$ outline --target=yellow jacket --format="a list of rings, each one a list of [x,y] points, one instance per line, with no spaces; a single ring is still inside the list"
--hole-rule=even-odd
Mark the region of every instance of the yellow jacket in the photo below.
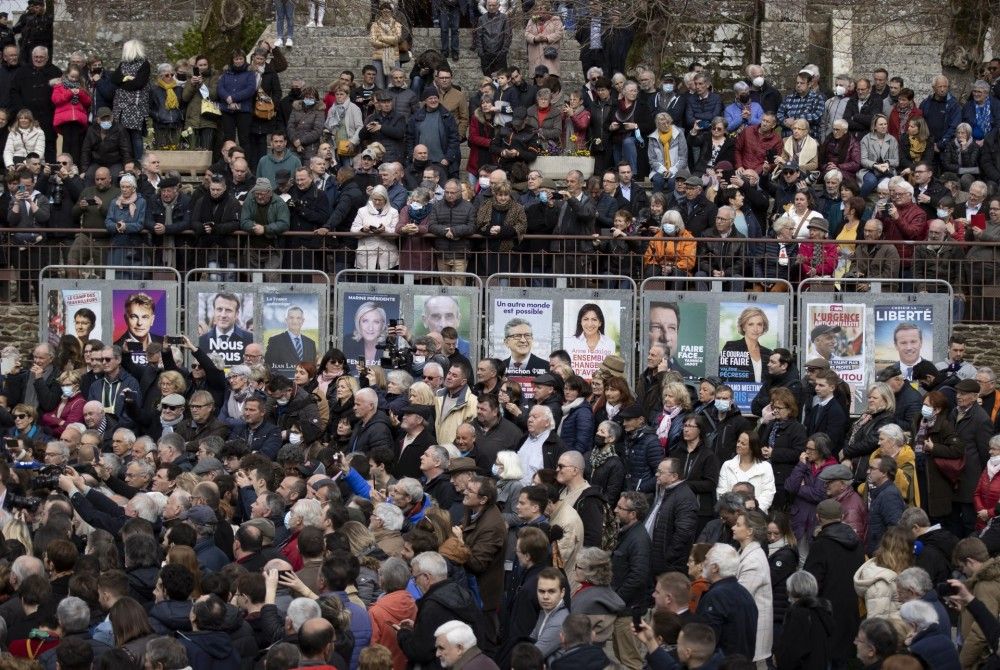
[[[910,445],[904,445],[896,457],[897,470],[894,482],[908,507],[911,506],[920,507],[920,494],[917,484],[915,465],[915,453]],[[877,448],[869,457],[870,461],[881,456],[881,448]],[[867,485],[863,484],[858,487],[858,494],[865,495]]]

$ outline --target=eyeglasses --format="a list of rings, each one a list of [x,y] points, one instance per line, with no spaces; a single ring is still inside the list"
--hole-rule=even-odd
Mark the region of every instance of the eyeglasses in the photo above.
[[[202,366],[200,364],[196,363],[192,363],[190,367],[191,367],[192,370],[201,369]]]
[[[432,381],[436,379],[440,379],[441,377],[442,376],[424,375],[423,378],[426,381]]]
[[[207,404],[192,404],[188,406],[193,409],[198,409],[210,407],[213,405],[211,404],[205,403]]]
[[[68,161],[58,161],[56,162],[60,165],[66,166],[70,164]]]
[[[27,418],[27,415],[25,414],[15,414],[14,417],[16,419],[23,419]]]
[[[59,452],[47,452],[43,455],[46,457],[58,457],[63,455]]]
[[[773,405],[772,403],[772,409],[775,410],[784,410],[789,409],[785,406],[781,405]]]
[[[530,332],[525,334],[510,334],[506,337],[509,339],[522,340],[530,340],[534,337]]]
[[[104,362],[110,362],[115,359],[112,357],[92,357],[92,361],[93,360]]]
[[[162,404],[161,402],[161,409],[174,410],[180,409],[184,407],[184,405],[174,405]]]

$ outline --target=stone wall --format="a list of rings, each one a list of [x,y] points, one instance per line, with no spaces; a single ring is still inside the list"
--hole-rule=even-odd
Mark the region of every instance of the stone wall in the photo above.
[[[29,356],[34,346],[38,344],[38,307],[33,305],[1,304],[0,309],[0,342],[4,346],[11,344],[16,345],[24,356]]]

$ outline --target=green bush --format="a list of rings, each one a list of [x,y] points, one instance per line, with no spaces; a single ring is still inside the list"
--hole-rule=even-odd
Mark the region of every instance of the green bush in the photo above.
[[[248,16],[241,22],[240,27],[238,42],[232,42],[232,37],[227,34],[222,38],[223,44],[217,44],[215,49],[211,49],[210,45],[206,45],[205,35],[202,30],[202,22],[198,21],[192,24],[182,35],[180,40],[168,47],[166,52],[168,60],[173,61],[189,58],[202,53],[230,54],[236,47],[245,52],[249,52],[253,48],[268,24],[266,20],[258,16]],[[210,24],[209,31],[216,27]],[[213,65],[219,66],[223,63],[213,63]]]

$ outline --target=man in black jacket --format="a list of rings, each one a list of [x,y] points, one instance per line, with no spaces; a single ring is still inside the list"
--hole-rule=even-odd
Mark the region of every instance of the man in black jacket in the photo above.
[[[45,0],[28,0],[26,12],[22,13],[12,30],[14,34],[20,35],[21,59],[27,61],[34,49],[41,46],[49,50],[53,47],[53,17],[45,12]]]
[[[18,110],[13,108],[11,98],[11,87],[14,74],[20,67],[19,51],[15,45],[8,45],[3,48],[3,57],[0,63],[0,107],[7,111],[9,118],[13,118]]]
[[[243,414],[244,424],[236,428],[230,438],[245,440],[251,452],[261,452],[270,459],[275,459],[282,444],[281,431],[275,424],[266,421],[267,411],[266,402],[262,397],[253,396],[244,401]]]
[[[54,351],[49,343],[41,343],[34,348],[32,355],[32,364],[27,374],[23,397],[19,399],[8,398],[8,402],[11,407],[20,402],[30,405],[38,410],[40,414],[54,410],[58,405],[62,395],[59,381],[60,371],[54,368]]]
[[[601,548],[602,544],[605,514],[605,499],[599,487],[590,485],[584,476],[585,460],[580,451],[568,450],[559,456],[556,468],[556,480],[564,488],[560,496],[564,504],[569,504],[576,510],[582,521],[584,534],[582,546]]]
[[[767,372],[764,376],[764,382],[760,390],[751,403],[751,413],[757,416],[762,416],[763,410],[770,402],[770,391],[776,388],[787,388],[802,405],[802,384],[797,371],[793,366],[794,360],[793,356],[787,348],[775,348],[772,352],[767,362]]]
[[[648,608],[651,579],[651,540],[643,524],[649,511],[649,506],[645,494],[635,491],[624,491],[617,502],[615,512],[620,528],[611,554],[612,568],[611,588],[625,601],[625,608],[615,620],[613,642],[619,660],[627,667],[642,666],[640,652],[632,627],[632,615],[637,612],[644,614]]]
[[[682,187],[678,179],[677,190],[685,193],[685,200],[679,204],[677,208],[680,212],[686,229],[696,237],[700,237],[704,232],[712,231],[716,218],[718,207],[707,199],[704,193],[702,178],[698,176],[690,176],[685,179]]]
[[[583,174],[578,170],[571,170],[566,177],[566,190],[558,192],[559,214],[554,233],[558,235],[581,236],[589,236],[595,233],[596,205],[592,198],[584,191],[585,181]],[[590,261],[594,246],[589,242],[556,240],[551,243],[550,250],[555,253],[553,269],[556,274],[588,274],[590,270]],[[550,198],[548,207],[556,207],[557,198]]]
[[[113,121],[112,111],[105,106],[98,110],[93,123],[89,126],[83,142],[80,160],[80,169],[85,175],[85,180],[88,185],[94,184],[94,174],[99,167],[107,167],[114,176],[122,171],[124,164],[133,159],[129,135],[121,125]]]
[[[698,245],[699,269],[695,276],[711,278],[730,278],[743,277],[745,273],[745,262],[746,246],[743,242],[746,238],[734,228],[735,210],[731,207],[725,206],[717,209],[714,227],[703,231]],[[722,290],[738,292],[742,290],[743,283],[730,281],[722,285]],[[701,291],[708,291],[710,284],[706,281],[699,281],[697,285]]]
[[[359,136],[363,146],[376,141],[380,143],[385,147],[383,162],[403,161],[406,129],[406,120],[404,116],[394,110],[394,97],[388,90],[378,90],[375,94],[375,105],[376,111],[366,119]]]
[[[736,576],[739,566],[739,555],[735,549],[728,545],[717,543],[709,550],[704,563],[704,574],[711,585],[699,602],[697,613],[698,620],[712,627],[716,634],[719,648],[724,655],[741,654],[751,660],[755,653],[755,646],[758,612],[753,596],[737,581]]]
[[[367,454],[372,449],[379,446],[392,448],[393,444],[392,433],[389,421],[384,412],[378,410],[378,397],[375,391],[370,388],[364,388],[355,393],[354,413],[358,420],[350,440],[350,452],[362,452]]]
[[[294,185],[289,191],[290,231],[305,233],[314,233],[326,225],[330,217],[330,207],[325,194],[315,185],[311,171],[305,166],[300,166],[294,172]],[[297,236],[283,236],[282,241],[283,247],[294,251],[282,255],[286,269],[295,269],[302,268],[323,269],[323,259],[320,250],[322,240],[315,236],[295,235]]]
[[[661,461],[656,470],[656,489],[652,506],[644,525],[652,540],[652,555],[651,570],[654,575],[669,571],[685,571],[687,564],[687,559],[694,542],[697,524],[698,499],[683,478],[681,461],[676,458],[666,458]]]
[[[51,81],[62,77],[62,71],[50,62],[48,47],[36,46],[31,50],[30,61],[20,67],[13,77],[11,88],[11,106],[13,110],[29,109],[45,134],[45,163],[55,163],[56,149],[56,138],[53,122],[55,108],[51,98]],[[22,60],[28,61],[27,54],[22,54]]]

